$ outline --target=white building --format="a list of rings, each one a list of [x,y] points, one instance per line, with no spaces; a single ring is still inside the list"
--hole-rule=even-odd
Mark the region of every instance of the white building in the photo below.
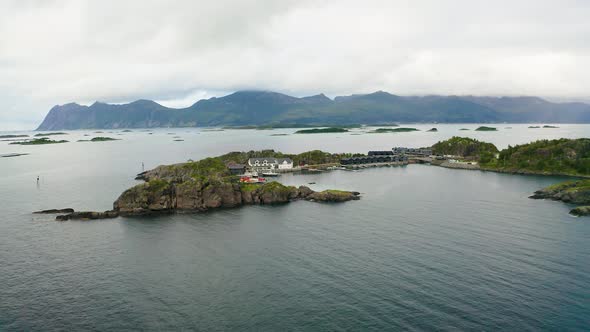
[[[289,158],[250,158],[248,161],[248,166],[252,169],[257,171],[260,170],[276,170],[274,169],[283,170],[289,170],[293,168],[293,161]]]
[[[293,161],[289,158],[278,158],[277,161],[278,169],[283,170],[288,170],[293,168]]]

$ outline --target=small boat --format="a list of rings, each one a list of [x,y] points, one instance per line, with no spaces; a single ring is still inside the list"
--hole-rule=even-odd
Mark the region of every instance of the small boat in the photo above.
[[[328,170],[346,170],[346,167],[338,166],[331,166],[326,169]]]
[[[278,173],[276,173],[271,171],[270,171],[268,172],[263,172],[262,175],[268,177],[277,177],[281,174]]]
[[[265,183],[266,181],[266,179],[261,177],[255,176],[249,177],[251,176],[243,176],[241,177],[240,178],[240,182],[245,183]]]

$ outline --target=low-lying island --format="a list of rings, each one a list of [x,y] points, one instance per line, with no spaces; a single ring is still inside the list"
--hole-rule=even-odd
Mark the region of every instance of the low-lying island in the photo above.
[[[40,211],[36,213],[58,213],[65,210],[69,213],[57,215],[56,219],[61,221],[73,219],[88,220],[114,218],[121,216],[140,216],[169,213],[193,213],[204,212],[221,208],[232,208],[244,205],[263,205],[285,203],[298,200],[303,200],[315,202],[342,202],[360,199],[360,193],[355,191],[327,190],[317,192],[305,186],[286,186],[278,182],[256,183],[243,183],[239,181],[239,177],[231,174],[226,165],[229,162],[240,162],[243,155],[235,153],[213,158],[207,158],[199,161],[159,166],[152,170],[139,174],[137,178],[146,182],[128,189],[121,194],[113,204],[113,209],[102,212],[85,211],[79,212],[67,209]]]

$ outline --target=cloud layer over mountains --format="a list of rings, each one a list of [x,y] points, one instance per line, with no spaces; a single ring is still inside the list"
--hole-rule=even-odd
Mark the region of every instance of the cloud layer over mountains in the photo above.
[[[0,1],[0,130],[16,126],[31,128],[40,121],[51,106],[73,101],[88,103],[98,100],[108,102],[126,102],[142,98],[153,99],[169,106],[188,106],[198,99],[245,89],[275,90],[298,96],[323,92],[329,95],[361,93],[383,90],[403,95],[423,94],[527,95],[571,99],[589,99],[590,69],[590,1],[479,1],[475,0],[427,1],[262,1],[258,0],[174,1],[9,1]]]

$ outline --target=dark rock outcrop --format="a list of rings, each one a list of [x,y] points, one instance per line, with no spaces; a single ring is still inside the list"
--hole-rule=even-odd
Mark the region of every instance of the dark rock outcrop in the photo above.
[[[205,183],[195,180],[175,184],[163,181],[152,181],[138,185],[125,191],[114,203],[114,210],[119,212],[120,216],[129,216],[159,213],[170,213],[180,211],[204,212],[212,209],[237,207],[243,205],[261,204],[261,205],[285,203],[296,200],[303,200],[323,202],[341,202],[359,199],[360,193],[356,192],[330,190],[316,192],[305,186],[296,187],[283,185],[277,182],[272,182],[264,184],[245,184],[222,182]]]
[[[297,200],[304,200],[318,202],[342,202],[360,199],[360,193],[347,191],[331,190],[316,192],[305,186],[296,187],[292,186],[285,186],[277,182],[272,182],[264,184],[245,184],[223,182],[207,183],[196,181],[189,181],[176,184],[158,180],[154,180],[138,185],[127,190],[113,203],[113,210],[101,212],[86,211],[76,212],[72,209],[60,209],[40,211],[35,213],[66,213],[55,217],[57,221],[73,220],[90,220],[114,218],[121,216],[139,216],[183,212],[203,212],[220,208],[231,208],[246,205],[260,205],[281,204]]]
[[[110,211],[98,212],[89,211],[79,212],[74,212],[63,215],[56,216],[56,220],[60,221],[73,220],[91,220],[102,219],[115,218],[119,216],[118,211],[108,210]]]
[[[590,206],[582,206],[574,208],[570,212],[570,214],[577,216],[590,216]]]
[[[546,188],[537,191],[529,198],[536,199],[547,199],[556,200],[578,205],[590,205],[590,180],[582,180],[578,181],[570,181],[550,186]]]
[[[590,180],[581,180],[577,181],[570,181],[553,185],[535,192],[530,198],[535,199],[547,199],[556,200],[571,204],[582,205],[571,210],[570,214],[577,216],[586,216],[590,215]]]
[[[54,209],[44,210],[33,212],[35,214],[51,214],[68,213],[73,213],[74,211],[74,209],[70,208],[64,208],[62,209]]]
[[[324,202],[342,202],[352,200],[356,200],[360,198],[360,193],[356,192],[341,191],[335,190],[326,190],[321,192],[314,192],[310,193],[307,197],[305,197],[306,200]]]

